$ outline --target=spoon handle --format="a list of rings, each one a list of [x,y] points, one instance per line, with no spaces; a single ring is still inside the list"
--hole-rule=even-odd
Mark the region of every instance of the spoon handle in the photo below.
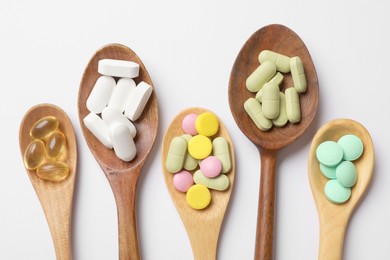
[[[261,173],[258,208],[258,216],[256,237],[255,256],[254,260],[273,260],[273,242],[275,206],[275,193],[276,171],[276,151],[272,150],[260,149],[261,165]]]
[[[320,220],[320,237],[319,256],[318,260],[330,260],[328,259],[337,260],[341,260],[343,252],[343,246],[345,234],[348,223],[348,218],[349,217],[342,213],[335,215],[331,216],[327,216],[327,217]]]
[[[128,173],[111,173],[110,176],[109,181],[115,197],[117,207],[118,219],[119,250],[119,260],[140,260],[140,254],[136,218],[136,209],[135,205],[138,174],[134,172]]]
[[[69,194],[63,190],[42,191],[36,190],[38,196],[40,200],[51,234],[55,250],[56,258],[58,260],[72,260],[71,251],[71,240],[70,231],[71,227],[72,203],[73,194]]]

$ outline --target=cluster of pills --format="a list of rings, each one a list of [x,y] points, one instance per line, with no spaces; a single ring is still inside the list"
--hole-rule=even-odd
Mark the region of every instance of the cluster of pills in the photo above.
[[[269,130],[272,126],[281,127],[287,124],[287,122],[296,123],[300,122],[301,118],[299,94],[306,92],[307,84],[303,66],[300,58],[296,56],[291,58],[275,52],[267,50],[262,50],[258,57],[260,65],[246,80],[246,86],[248,90],[256,94],[255,98],[250,98],[244,103],[244,107],[249,116],[260,130],[265,131]],[[288,73],[291,72],[294,87],[286,88],[285,93],[281,92],[279,87],[282,82],[284,77],[282,73]]]
[[[219,120],[213,113],[207,112],[199,114],[189,114],[185,116],[182,122],[183,135],[174,137],[170,143],[165,166],[168,171],[174,174],[173,181],[174,187],[180,192],[186,193],[186,201],[192,208],[200,210],[205,208],[211,203],[211,194],[209,189],[223,191],[229,188],[230,182],[226,174],[231,171],[232,166],[228,141],[224,137],[216,136],[219,130]]]
[[[106,147],[114,150],[117,157],[124,161],[132,161],[136,155],[136,146],[134,140],[136,133],[136,129],[132,122],[137,120],[142,113],[152,93],[152,87],[148,84],[142,81],[137,86],[133,79],[139,76],[139,64],[130,61],[107,59],[101,59],[98,64],[98,72],[102,75],[97,80],[86,102],[87,109],[91,112],[83,119],[84,124],[99,141]]]
[[[355,135],[348,134],[341,137],[337,142],[333,141],[325,141],[318,146],[316,150],[316,157],[320,164],[319,167],[322,174],[329,179],[325,186],[324,191],[325,195],[329,201],[338,204],[346,203],[351,195],[351,188],[356,184],[358,176],[356,167],[353,162],[361,156],[363,152],[363,144],[360,138]]]
[[[69,174],[69,166],[64,161],[66,158],[66,138],[59,128],[59,122],[57,118],[53,116],[48,116],[36,121],[30,130],[30,135],[32,140],[24,151],[24,165],[29,170],[35,170],[39,178],[49,181],[58,182],[67,178]]]

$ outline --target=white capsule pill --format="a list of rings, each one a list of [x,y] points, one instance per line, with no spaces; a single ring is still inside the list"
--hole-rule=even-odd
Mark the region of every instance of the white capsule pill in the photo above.
[[[136,62],[122,60],[108,59],[103,59],[98,61],[98,72],[103,75],[115,77],[132,78],[138,77],[139,73],[139,64],[135,63]]]
[[[101,113],[104,108],[105,107],[106,107],[108,103],[113,90],[116,84],[115,80],[111,77],[105,76],[100,76],[96,82],[86,102],[87,109],[91,112],[97,114]]]
[[[115,153],[117,157],[124,161],[131,161],[136,155],[136,146],[132,137],[129,129],[126,125],[118,123],[114,123],[110,128],[110,130],[109,130],[112,143]]]
[[[136,84],[133,79],[127,78],[123,78],[119,79],[115,87],[114,88],[108,103],[108,107],[112,107],[117,109],[121,112],[125,111],[126,106],[131,98],[132,95],[135,90],[136,86]]]
[[[307,83],[306,78],[304,71],[303,65],[301,59],[298,57],[292,57],[290,61],[291,73],[294,86],[294,87],[298,93],[302,93],[306,91],[307,87]]]
[[[279,109],[280,99],[279,94],[280,90],[278,85],[274,83],[267,83],[263,86],[262,97],[262,111],[263,115],[269,119],[274,119],[278,117],[279,113]]]
[[[148,101],[150,96],[152,93],[152,87],[148,84],[144,82],[140,82],[137,86],[126,107],[125,113],[126,117],[133,121],[137,120],[139,118],[143,111]]]
[[[102,118],[106,125],[110,128],[114,123],[118,123],[126,125],[129,129],[132,137],[134,138],[136,135],[136,129],[132,122],[125,117],[120,111],[114,108],[110,107],[107,107],[103,109],[102,114]]]
[[[299,97],[297,92],[295,88],[288,88],[285,90],[286,108],[287,116],[288,120],[292,123],[296,123],[300,121],[301,117],[300,106]]]
[[[109,130],[107,126],[101,118],[97,115],[91,112],[91,113],[86,116],[83,120],[83,121],[85,125],[94,136],[106,147],[110,149],[112,149],[113,148],[111,140],[109,133]]]
[[[273,61],[278,71],[285,73],[291,72],[290,71],[290,58],[287,56],[271,51],[267,50],[262,50],[264,51],[260,52],[258,59],[260,63],[262,63],[266,61]]]

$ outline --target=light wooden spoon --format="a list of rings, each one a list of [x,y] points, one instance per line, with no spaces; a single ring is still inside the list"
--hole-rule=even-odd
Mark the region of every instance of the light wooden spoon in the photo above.
[[[293,142],[306,131],[313,120],[317,109],[319,89],[317,76],[313,62],[305,45],[298,35],[288,28],[282,25],[273,24],[262,28],[256,32],[249,38],[240,51],[236,59],[231,72],[229,84],[229,105],[234,118],[241,131],[257,146],[261,156],[261,173],[256,240],[255,259],[268,260],[273,258],[274,223],[275,211],[276,156],[277,151],[283,147]],[[301,119],[300,123],[296,124],[289,123],[285,126],[281,128],[274,127],[266,132],[259,130],[248,115],[244,109],[244,102],[249,98],[255,95],[248,91],[245,84],[247,77],[259,66],[258,55],[263,50],[271,50],[289,56],[299,56],[303,63],[307,81],[307,92],[300,95]],[[291,78],[291,74],[284,74],[284,78],[280,88],[283,92],[288,87],[293,86]]]
[[[233,143],[226,128],[220,120],[220,128],[216,136],[222,136],[228,141],[229,145],[232,164],[231,172],[227,173],[230,183],[229,188],[225,191],[217,191],[211,190],[212,201],[208,207],[202,210],[196,210],[190,207],[186,201],[186,194],[181,192],[177,191],[173,185],[173,174],[166,170],[165,164],[170,143],[175,136],[180,136],[184,133],[181,127],[182,121],[185,116],[192,113],[199,114],[209,111],[203,108],[190,108],[181,112],[173,119],[166,132],[163,140],[162,153],[162,167],[165,181],[167,188],[185,227],[190,240],[193,253],[195,260],[215,260],[217,253],[218,237],[233,187],[235,174],[235,160]]]
[[[310,148],[309,159],[309,178],[312,191],[318,210],[320,225],[320,237],[319,260],[342,260],[343,246],[345,233],[349,220],[351,216],[369,185],[373,174],[374,160],[374,147],[370,135],[363,125],[357,122],[349,119],[337,119],[329,122],[320,128],[314,137]],[[345,134],[353,134],[357,136],[362,140],[364,148],[363,154],[358,160],[354,161],[358,174],[358,180],[356,184],[352,189],[352,194],[349,200],[345,203],[340,205],[334,204],[327,200],[324,194],[324,186],[328,180],[321,173],[319,167],[319,163],[316,157],[316,149],[323,141],[336,141]]]
[[[139,76],[133,80],[137,83],[144,81],[153,87],[151,79],[144,65],[139,57],[129,48],[123,45],[117,44],[109,44],[96,52],[91,59],[84,72],[80,86],[78,100],[78,110],[80,123],[84,137],[93,155],[105,174],[110,184],[114,194],[117,206],[118,216],[119,240],[119,258],[122,260],[133,259],[131,260],[140,259],[140,254],[137,231],[136,214],[136,194],[138,178],[146,159],[150,152],[154,143],[157,134],[158,122],[158,111],[157,98],[154,90],[140,118],[134,124],[137,129],[137,134],[135,138],[135,142],[137,149],[137,156],[130,162],[125,162],[116,157],[114,151],[104,147],[84,125],[83,120],[89,112],[86,106],[86,101],[95,83],[99,76],[98,69],[98,60],[107,58],[113,59],[134,61],[140,65],[140,69]]]
[[[67,145],[67,153],[65,162],[69,165],[70,172],[69,176],[64,180],[60,182],[52,182],[43,180],[38,177],[35,170],[27,170],[28,175],[39,199],[46,217],[49,227],[54,245],[57,260],[68,260],[72,259],[71,246],[71,223],[73,196],[76,175],[77,153],[76,141],[73,128],[70,120],[64,111],[60,108],[54,105],[48,104],[40,104],[27,111],[21,123],[19,133],[19,141],[21,154],[23,159],[25,150],[32,139],[29,134],[31,128],[35,122],[44,117],[49,116],[55,116],[59,121],[59,129],[65,134]]]

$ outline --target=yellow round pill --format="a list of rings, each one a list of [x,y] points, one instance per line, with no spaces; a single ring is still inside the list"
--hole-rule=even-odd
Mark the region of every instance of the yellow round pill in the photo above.
[[[211,140],[207,137],[203,135],[197,135],[193,137],[188,141],[188,151],[191,156],[196,159],[203,159],[210,155],[210,154],[212,150],[212,145]]]
[[[207,136],[211,136],[215,135],[218,131],[219,127],[219,122],[217,117],[212,113],[208,112],[204,112],[197,117],[195,123],[195,127],[198,133]]]
[[[210,204],[211,200],[211,194],[208,188],[200,184],[195,184],[189,188],[186,194],[186,198],[187,202],[192,208],[197,209],[203,209],[207,207]]]

